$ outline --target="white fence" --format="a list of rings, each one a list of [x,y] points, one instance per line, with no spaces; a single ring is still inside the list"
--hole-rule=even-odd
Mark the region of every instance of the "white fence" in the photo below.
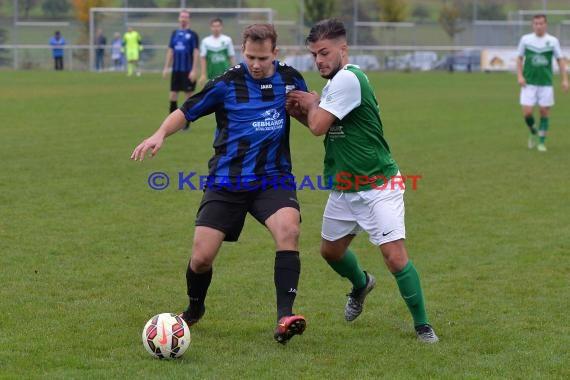
[[[475,71],[479,69],[481,47],[438,46],[355,46],[350,48],[351,62],[359,65],[365,69],[374,71],[383,70],[416,70],[449,69],[449,65],[453,63],[458,71]],[[0,45],[1,68],[5,68],[37,70],[49,70],[53,68],[52,48],[48,45]],[[300,71],[310,71],[315,69],[312,57],[304,46],[279,46],[279,54],[278,59],[282,60],[295,67]],[[92,47],[88,45],[66,45],[64,49],[64,70],[83,71],[90,70],[89,59],[89,52]],[[143,72],[159,72],[163,69],[166,46],[160,45],[145,46],[141,54],[140,66]],[[111,59],[110,46],[105,49],[104,67],[103,71],[117,71]],[[236,46],[237,61],[241,61],[240,46]]]
[[[397,45],[393,46],[350,46],[350,61],[368,71],[400,70],[405,71],[448,70],[459,71],[513,71],[516,67],[512,61],[516,54],[516,46],[418,46]],[[0,45],[0,69],[35,70],[52,70],[54,66],[52,55],[52,47],[48,45]],[[312,56],[305,47],[287,45],[279,47],[278,59],[283,61],[303,72],[315,70]],[[81,71],[90,71],[89,59],[90,45],[68,45],[64,48],[64,70]],[[140,65],[143,72],[162,72],[166,50],[165,45],[145,45],[141,55]],[[124,66],[117,68],[112,61],[110,47],[106,46],[103,71],[108,72],[124,70]],[[570,48],[563,48],[564,59],[570,69]],[[236,45],[237,62],[241,61],[240,46]]]

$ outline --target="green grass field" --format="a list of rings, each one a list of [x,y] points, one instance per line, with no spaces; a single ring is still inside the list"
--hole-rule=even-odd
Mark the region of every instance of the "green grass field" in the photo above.
[[[567,318],[570,295],[570,223],[568,186],[570,97],[557,92],[547,154],[526,149],[526,132],[519,112],[517,83],[513,74],[371,74],[381,104],[385,133],[403,173],[423,175],[416,190],[406,192],[408,249],[422,277],[428,310],[441,342],[430,347],[416,342],[410,316],[378,251],[361,235],[353,245],[365,268],[375,274],[379,282],[360,318],[350,325],[343,320],[343,308],[350,285],[331,271],[319,255],[321,213],[327,197],[326,191],[299,191],[303,216],[301,246],[303,270],[295,310],[308,318],[308,330],[285,346],[274,343],[273,243],[266,230],[249,217],[239,243],[225,244],[216,262],[204,319],[192,330],[193,343],[182,359],[170,362],[151,359],[140,342],[142,327],[156,312],[178,312],[187,304],[184,275],[193,233],[194,218],[201,195],[199,191],[151,190],[146,183],[151,172],[164,171],[175,180],[178,172],[206,173],[214,128],[211,116],[193,125],[191,132],[172,136],[156,159],[139,164],[128,160],[134,146],[157,128],[167,111],[167,81],[154,74],[132,79],[116,74],[0,71],[0,137],[3,153],[0,175],[0,379],[68,378],[72,379],[165,378],[221,379],[270,378],[330,379],[415,378],[570,378],[570,329]],[[296,123],[292,131],[294,174],[317,176],[322,170],[323,143]],[[311,89],[320,90],[324,81],[313,74],[306,76]]]

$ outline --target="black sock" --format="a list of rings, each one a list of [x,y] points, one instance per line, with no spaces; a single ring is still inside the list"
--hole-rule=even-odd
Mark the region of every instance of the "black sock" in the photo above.
[[[277,251],[276,253],[274,271],[274,281],[276,290],[277,306],[277,320],[284,316],[288,316],[293,314],[292,310],[294,301],[296,296],[297,289],[300,272],[300,266],[299,251]]]
[[[537,132],[536,128],[534,128],[535,119],[534,118],[531,114],[530,116],[525,117],[525,121],[529,129],[532,134],[536,134]]]
[[[177,101],[170,101],[170,113],[171,113],[177,109],[178,109]]]
[[[189,317],[195,319],[200,318],[200,314],[203,307],[206,296],[212,277],[212,269],[204,273],[196,273],[188,266],[186,274],[187,286],[187,293],[189,297]]]

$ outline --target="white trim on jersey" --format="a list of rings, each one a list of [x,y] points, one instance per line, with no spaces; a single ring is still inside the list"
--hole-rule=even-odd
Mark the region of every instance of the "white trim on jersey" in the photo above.
[[[217,38],[212,35],[206,37],[202,39],[200,46],[200,57],[206,57],[208,50],[216,52],[217,51],[227,48],[229,57],[235,56],[235,51],[231,37],[222,34]]]
[[[556,37],[551,35],[547,33],[541,37],[538,36],[534,33],[530,33],[522,36],[519,43],[517,50],[519,56],[524,58],[525,54],[525,49],[527,48],[532,51],[539,53],[543,51],[549,50],[551,47],[553,50],[553,55],[555,59],[559,59],[562,55],[559,41]]]
[[[323,90],[319,107],[327,111],[335,116],[340,120],[361,104],[361,92],[360,83],[355,74],[348,70],[346,70],[346,66],[341,70],[331,79],[327,83]]]

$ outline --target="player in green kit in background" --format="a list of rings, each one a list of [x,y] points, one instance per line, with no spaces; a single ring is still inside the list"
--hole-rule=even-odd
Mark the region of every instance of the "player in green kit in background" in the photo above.
[[[403,189],[397,186],[380,190],[384,180],[375,181],[373,177],[382,176],[389,180],[399,174],[398,166],[391,156],[387,142],[384,138],[378,103],[367,77],[358,66],[348,64],[348,50],[345,27],[340,20],[332,19],[319,22],[313,26],[306,40],[321,76],[329,80],[323,90],[320,99],[317,94],[298,91],[290,91],[287,98],[287,111],[308,127],[315,136],[325,135],[324,177],[332,177],[333,188],[324,211],[322,228],[321,255],[338,274],[349,279],[353,286],[345,307],[345,319],[350,322],[354,320],[361,314],[365,298],[375,285],[375,277],[361,269],[356,254],[348,247],[355,235],[362,230],[367,232],[372,243],[380,248],[385,263],[397,282],[402,297],[412,315],[417,338],[422,342],[434,343],[439,340],[428,320],[420,279],[415,267],[408,257],[404,242],[405,236]],[[353,180],[358,176],[371,179],[368,183],[353,183],[349,188],[344,181],[339,181],[339,173]]]
[[[131,77],[133,73],[136,69],[136,75],[139,76],[141,75],[139,68],[139,59],[140,53],[143,49],[141,38],[140,34],[131,27],[133,26],[129,26],[128,31],[124,34],[123,38],[123,42],[125,55],[127,62],[127,75]]]
[[[212,79],[222,74],[231,66],[235,66],[235,52],[232,40],[229,36],[222,34],[223,24],[221,18],[213,18],[210,23],[211,35],[206,37],[201,41],[200,50],[201,74],[199,81],[202,85],[206,80],[206,75],[208,80]]]
[[[556,57],[562,78],[562,87],[564,92],[568,91],[569,85],[564,60],[561,52],[559,40],[555,37],[547,33],[547,20],[545,15],[540,14],[533,17],[533,33],[522,36],[518,46],[517,73],[518,82],[521,87],[520,96],[520,102],[526,124],[530,130],[530,135],[528,141],[528,148],[532,150],[537,144],[537,134],[538,136],[538,150],[544,153],[547,149],[545,143],[549,122],[549,108],[554,105],[554,95],[552,83],[552,59]],[[535,121],[533,115],[533,109],[534,105],[539,105],[540,121],[538,132],[535,126]]]

